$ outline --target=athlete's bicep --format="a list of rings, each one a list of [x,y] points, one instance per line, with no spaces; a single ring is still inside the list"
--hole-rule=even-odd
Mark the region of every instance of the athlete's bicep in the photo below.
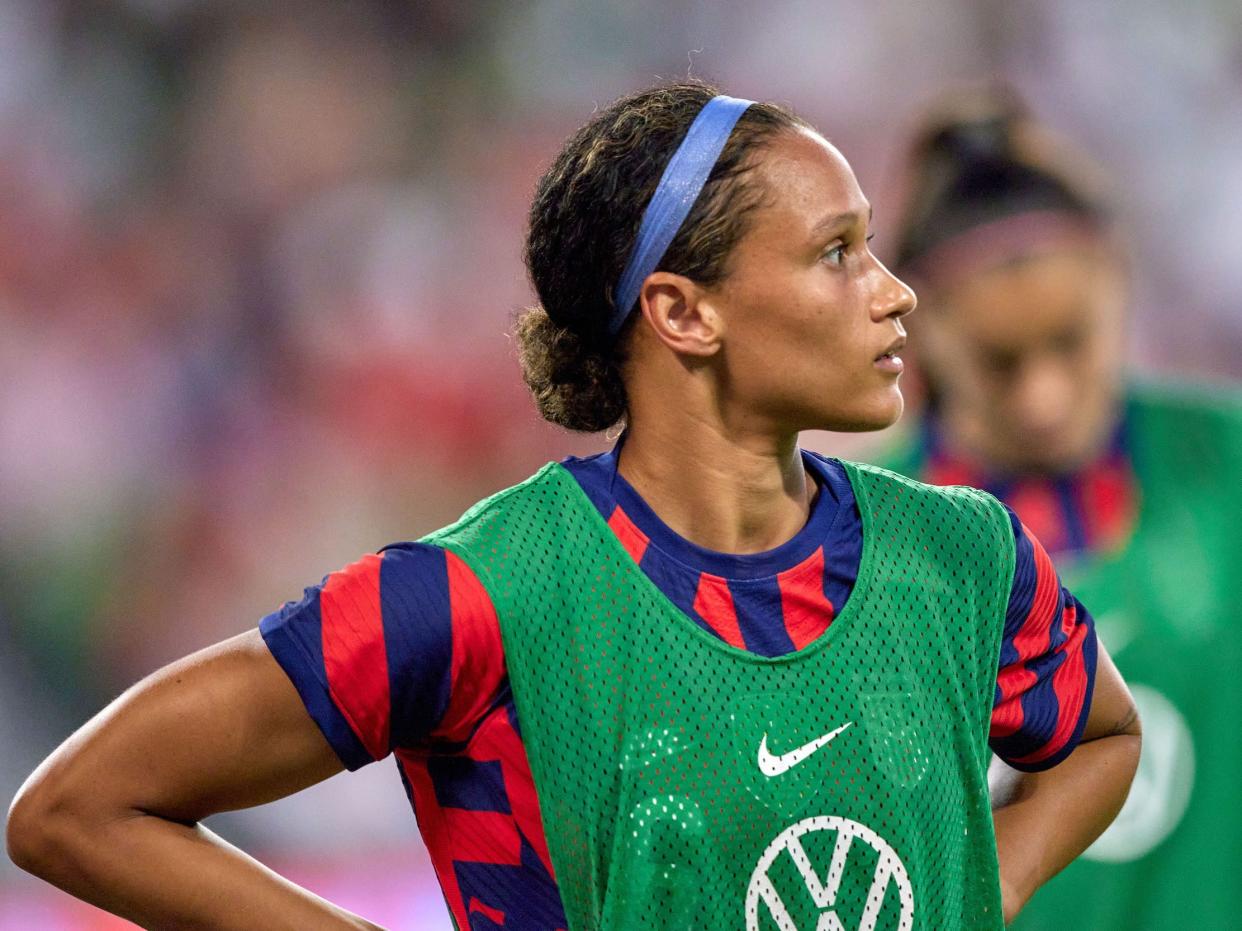
[[[106,818],[132,811],[190,823],[216,812],[252,806],[283,797],[331,776],[343,767],[307,713],[294,688],[254,630],[190,656],[155,673],[128,690],[75,733],[31,776],[22,794],[41,799],[46,811],[97,812]]]
[[[309,588],[300,602],[290,603],[262,620],[260,629],[271,652],[292,682],[307,710],[343,763],[354,770],[399,748],[422,747],[430,738],[465,741],[490,707],[505,673],[495,612],[484,587],[459,557],[439,547],[418,543],[392,545],[328,576],[320,586]]]
[[[386,746],[366,746],[367,735],[382,726],[386,734],[390,711],[386,691],[380,694],[378,676],[387,677],[387,647],[379,614],[379,556],[370,555],[338,572],[332,573],[318,586],[307,588],[301,601],[286,603],[281,609],[263,618],[258,628],[267,647],[298,693],[304,706],[344,765],[352,771],[386,754]]]
[[[1098,646],[1093,696],[1089,713],[1081,740],[1086,741],[1117,735],[1140,736],[1141,730],[1138,711],[1130,692],[1102,642]]]
[[[1091,708],[1097,662],[1097,646],[1094,623],[1087,609],[1062,585],[1042,544],[1010,512],[1015,538],[1015,567],[999,661],[990,737],[991,749],[1014,768],[1029,770],[1046,769],[1065,759],[1081,739]]]

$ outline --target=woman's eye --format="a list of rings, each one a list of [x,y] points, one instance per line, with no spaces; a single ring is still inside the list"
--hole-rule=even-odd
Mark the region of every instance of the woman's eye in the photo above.
[[[838,244],[827,250],[821,259],[831,265],[839,266],[844,264],[846,248],[845,244]]]

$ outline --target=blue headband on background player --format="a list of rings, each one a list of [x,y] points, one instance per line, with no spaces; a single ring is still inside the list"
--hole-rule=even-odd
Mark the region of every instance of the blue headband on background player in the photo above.
[[[657,188],[644,213],[635,245],[619,281],[615,295],[615,313],[608,326],[609,337],[615,337],[628,318],[638,297],[642,283],[657,267],[693,206],[738,120],[753,101],[720,95],[710,100],[697,115],[683,140],[665,169]]]

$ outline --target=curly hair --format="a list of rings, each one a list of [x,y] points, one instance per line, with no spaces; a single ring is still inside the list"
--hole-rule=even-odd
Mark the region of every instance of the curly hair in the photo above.
[[[543,418],[574,431],[595,432],[614,426],[626,416],[628,402],[621,369],[634,324],[631,319],[615,338],[608,336],[608,322],[615,312],[614,290],[635,241],[644,212],[666,166],[698,113],[720,91],[703,81],[685,81],[661,85],[617,100],[574,133],[538,184],[531,210],[524,256],[540,304],[521,313],[515,332],[523,375]],[[748,176],[755,151],[780,132],[808,125],[789,111],[775,104],[755,103],[740,118],[691,211],[657,267],[711,287],[727,276],[729,254],[747,230],[749,214],[764,202],[764,189]]]

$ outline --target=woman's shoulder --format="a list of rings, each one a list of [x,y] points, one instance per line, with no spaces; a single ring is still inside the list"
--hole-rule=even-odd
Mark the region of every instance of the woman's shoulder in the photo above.
[[[837,460],[848,474],[856,475],[859,481],[868,486],[902,496],[910,495],[917,499],[945,501],[964,501],[1001,505],[993,495],[976,487],[964,485],[932,485],[889,467],[861,461]]]
[[[939,539],[966,538],[974,541],[992,539],[995,545],[1006,548],[1012,544],[1013,532],[1009,509],[990,492],[967,485],[931,485],[879,466],[862,462],[842,461],[843,467],[853,475],[873,527],[880,520],[886,521],[897,533],[922,532]]]
[[[528,509],[556,496],[557,492],[574,485],[573,480],[559,463],[549,462],[523,481],[500,490],[480,500],[466,510],[457,520],[422,537],[418,542],[452,549],[455,541],[485,533],[499,524],[503,525],[515,510]]]

